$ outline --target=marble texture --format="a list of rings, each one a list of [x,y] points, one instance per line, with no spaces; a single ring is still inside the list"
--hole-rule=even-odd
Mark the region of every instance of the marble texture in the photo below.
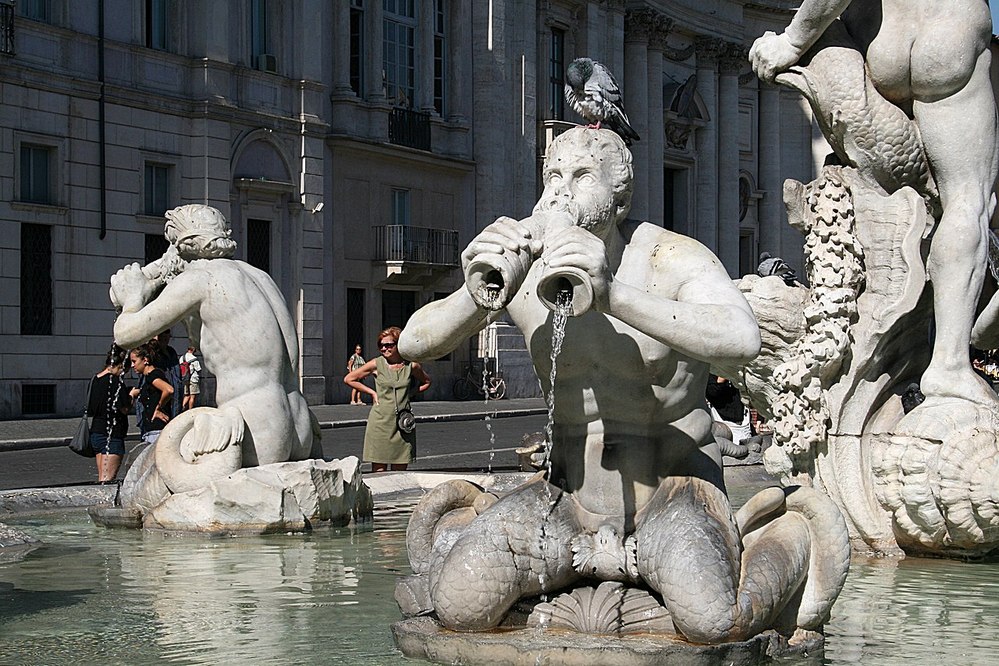
[[[783,195],[790,223],[804,233],[807,287],[786,287],[767,280],[743,279],[742,286],[764,331],[766,352],[743,368],[726,367],[773,426],[775,444],[765,454],[766,467],[789,483],[811,484],[829,494],[844,511],[855,547],[879,553],[977,557],[999,550],[996,475],[998,454],[999,398],[971,369],[967,348],[995,336],[997,304],[991,302],[975,320],[986,271],[987,225],[996,203],[992,192],[997,166],[996,108],[988,77],[990,24],[985,2],[921,2],[918,13],[899,0],[856,0],[834,4],[805,0],[782,34],[768,33],[757,40],[749,56],[760,77],[790,87],[806,97],[841,166],[827,166],[812,183],[786,182]],[[918,382],[927,400],[905,414],[899,396],[912,382]]]
[[[418,361],[442,356],[504,312],[524,333],[539,377],[553,404],[552,433],[537,455],[551,465],[511,492],[492,494],[464,480],[444,482],[426,495],[412,516],[406,542],[414,575],[400,580],[396,596],[406,614],[432,613],[441,626],[461,631],[480,631],[518,621],[520,604],[541,594],[568,593],[566,604],[600,610],[623,589],[650,588],[669,617],[671,639],[698,644],[723,644],[750,639],[771,628],[793,643],[820,632],[850,566],[847,528],[835,503],[812,488],[769,489],[755,496],[736,516],[725,493],[720,454],[702,396],[712,362],[745,365],[760,351],[760,334],[748,304],[715,257],[697,241],[654,226],[627,221],[632,179],[631,154],[618,136],[610,131],[575,127],[556,138],[545,157],[543,193],[530,219],[500,218],[472,240],[461,256],[470,278],[486,276],[415,312],[399,339],[400,353]],[[573,298],[560,354],[553,362],[554,316],[542,285],[551,272],[573,275],[565,284],[584,293],[585,298]],[[621,584],[597,594],[574,590],[595,579]],[[571,621],[578,627],[604,627],[607,623],[586,614]],[[500,287],[484,299],[482,284]]]
[[[243,468],[320,457],[318,424],[299,389],[297,332],[284,300],[270,275],[232,257],[236,247],[227,220],[217,209],[195,203],[167,211],[164,233],[170,244],[163,257],[146,266],[131,263],[111,277],[110,300],[120,312],[114,327],[115,341],[124,347],[134,347],[175,324],[184,323],[190,339],[203,355],[205,368],[216,376],[216,407],[199,407],[176,415],[166,426],[156,444],[132,466],[122,487],[122,506],[149,512],[175,494],[199,490]]]

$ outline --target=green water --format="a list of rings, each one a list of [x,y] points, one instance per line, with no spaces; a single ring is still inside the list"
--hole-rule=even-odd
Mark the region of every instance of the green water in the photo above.
[[[93,526],[82,511],[7,522],[47,542],[20,563],[0,565],[0,664],[225,664],[232,663],[277,664],[408,664],[393,646],[389,625],[401,618],[392,597],[395,577],[409,571],[405,555],[405,524],[411,504],[380,501],[373,527],[298,535],[209,539],[109,530]],[[856,559],[827,629],[825,664],[992,664],[999,653],[999,580],[996,566],[910,558],[902,561]]]

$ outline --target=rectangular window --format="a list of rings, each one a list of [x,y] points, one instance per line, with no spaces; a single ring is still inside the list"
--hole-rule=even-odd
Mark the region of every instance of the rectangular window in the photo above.
[[[21,227],[20,278],[20,334],[25,335],[52,335],[52,309],[53,299],[51,226],[23,223]]]
[[[50,21],[49,0],[21,0],[17,3],[21,8],[21,12],[24,17],[34,20],[48,22]]]
[[[392,192],[392,224],[397,225],[408,225],[410,222],[410,190],[404,190],[394,189]]]
[[[247,219],[247,263],[269,273],[271,265],[271,224],[269,220],[255,219]]]
[[[366,339],[364,330],[365,290],[358,288],[346,288],[346,332],[349,355],[353,353],[354,346],[360,344],[363,349],[367,348],[370,353],[371,341]]]
[[[51,149],[47,147],[27,144],[22,144],[20,150],[20,200],[26,202],[46,204],[52,203],[50,174],[51,168]]]
[[[563,30],[552,28],[551,33],[550,62],[549,109],[549,115],[551,119],[564,120],[564,46],[565,34]]]
[[[445,114],[446,82],[447,70],[446,47],[446,0],[435,0],[434,15],[434,106],[439,116],[443,118]]]
[[[161,258],[168,248],[169,244],[163,234],[145,234],[144,239],[144,263],[147,265]]]
[[[350,85],[355,94],[359,96],[364,96],[364,12],[363,0],[350,0],[350,60],[349,64],[350,70]]]
[[[382,290],[382,329],[392,326],[398,326],[403,329],[416,309],[416,292],[410,291]]]
[[[384,19],[383,24],[383,64],[385,75],[385,91],[388,100],[396,106],[407,108],[412,108],[415,92],[415,42],[416,22],[414,0],[383,0]]]
[[[258,61],[259,56],[270,53],[267,49],[269,42],[267,15],[267,4],[266,0],[250,0],[250,36],[251,54],[253,65],[258,68],[262,68]]]
[[[163,50],[167,49],[167,0],[146,0],[145,5],[145,45],[150,48]]]
[[[0,5],[0,53],[11,55],[15,55],[14,44],[14,5],[5,3]]]
[[[746,275],[755,273],[758,265],[758,255],[756,247],[755,236],[753,230],[744,229],[740,231],[739,244],[739,275]]]
[[[144,169],[144,214],[154,216],[162,216],[170,207],[170,190],[169,183],[171,171],[171,167],[166,165],[147,163]]]
[[[21,384],[21,413],[25,416],[54,414],[55,410],[55,384]]]

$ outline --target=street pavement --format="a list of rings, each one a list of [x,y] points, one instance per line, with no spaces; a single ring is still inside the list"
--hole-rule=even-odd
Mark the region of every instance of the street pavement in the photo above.
[[[417,458],[410,470],[507,471],[517,468],[517,457],[513,450],[519,445],[524,435],[541,431],[547,422],[547,409],[542,398],[523,398],[495,401],[419,401],[412,404],[418,424],[418,443]],[[73,454],[66,445],[77,428],[79,417],[54,419],[30,419],[0,422],[0,490],[62,486],[91,483],[97,478],[94,460]],[[364,429],[370,406],[322,405],[311,407],[321,424],[324,459],[340,458],[352,455],[361,457]],[[130,453],[118,476],[123,477],[128,465],[142,451],[134,421],[125,444]]]

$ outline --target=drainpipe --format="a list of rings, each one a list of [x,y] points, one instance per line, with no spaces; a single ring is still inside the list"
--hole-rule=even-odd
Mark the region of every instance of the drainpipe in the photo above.
[[[104,0],[98,0],[98,67],[99,89],[99,185],[100,230],[99,237],[102,241],[107,236],[106,168],[105,85],[105,33]]]

